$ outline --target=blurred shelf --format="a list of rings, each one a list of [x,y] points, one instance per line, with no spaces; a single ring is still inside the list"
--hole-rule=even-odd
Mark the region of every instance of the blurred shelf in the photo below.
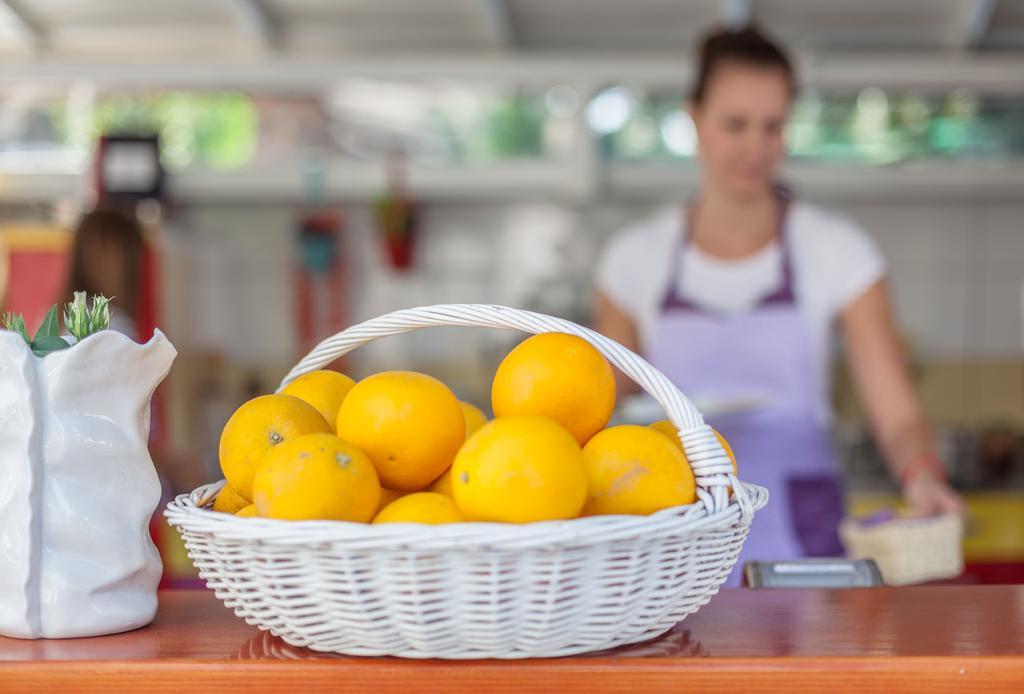
[[[831,201],[864,199],[874,201],[921,199],[957,200],[1018,199],[1024,187],[1024,162],[1001,164],[952,162],[946,163],[931,162],[873,167],[854,165],[831,165],[794,161],[784,167],[782,178],[802,194]],[[699,182],[696,169],[691,165],[670,162],[658,163],[615,162],[607,165],[605,187],[617,198],[647,200],[683,199],[697,188]]]
[[[408,169],[408,184],[413,193],[424,200],[459,202],[553,199],[581,203],[615,200],[657,203],[684,199],[698,187],[698,174],[692,163],[612,162],[597,165],[591,170],[575,161],[534,161],[524,160],[491,166],[433,167],[414,165]],[[782,177],[808,197],[830,201],[843,200],[900,201],[911,199],[932,200],[1017,200],[1024,189],[1024,161],[1005,164],[927,163],[872,167],[792,162],[786,166]],[[225,201],[300,202],[303,198],[303,175],[298,163],[280,163],[236,172],[192,171],[170,175],[171,192],[179,201],[205,203]],[[0,203],[46,203],[68,198],[83,199],[85,179],[77,174],[0,174]],[[369,202],[386,189],[387,181],[383,167],[377,163],[333,163],[326,173],[326,194],[332,199],[350,202]]]
[[[407,168],[407,183],[411,191],[420,198],[432,200],[502,200],[528,198],[578,198],[582,193],[579,177],[570,175],[570,168],[566,163],[539,161],[519,161],[490,166],[448,168],[413,165]],[[298,164],[241,172],[224,173],[210,172],[192,172],[171,176],[172,193],[181,199],[191,201],[242,200],[301,200],[303,196],[303,174]],[[346,201],[365,201],[374,199],[387,189],[388,182],[384,167],[375,163],[340,163],[329,166],[325,176],[326,193],[331,198]]]
[[[586,195],[582,187],[585,177],[573,174],[567,164],[539,161],[522,161],[490,166],[449,168],[412,166],[407,171],[408,186],[420,199],[441,200],[578,199]],[[303,174],[300,164],[288,162],[235,171],[190,171],[169,174],[170,195],[181,201],[205,203],[227,201],[296,202],[304,199]],[[79,174],[0,174],[0,203],[45,203],[68,198],[83,199],[87,180]],[[332,199],[344,201],[371,201],[387,189],[388,182],[383,165],[368,163],[344,163],[329,166],[325,176],[326,194]]]
[[[81,199],[84,195],[85,178],[82,174],[66,173],[0,173],[0,204],[19,204],[48,203],[70,198]]]

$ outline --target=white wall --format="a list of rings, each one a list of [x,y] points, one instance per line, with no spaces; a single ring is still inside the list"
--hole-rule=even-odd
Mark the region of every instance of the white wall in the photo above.
[[[293,301],[290,269],[295,261],[294,244],[290,234],[294,212],[285,206],[194,206],[184,217],[169,224],[165,234],[166,253],[176,270],[168,275],[167,292],[179,335],[170,335],[176,342],[192,349],[217,349],[236,362],[251,364],[292,358],[295,350],[294,329],[290,316]],[[187,303],[187,307],[175,306],[177,302]]]
[[[443,302],[493,302],[527,307],[586,321],[589,309],[589,268],[601,244],[620,226],[651,211],[650,205],[605,204],[579,210],[560,204],[447,203],[426,206],[415,268],[402,274],[389,269],[374,233],[368,206],[348,206],[345,246],[351,273],[351,320],[362,320],[396,308]],[[879,243],[889,262],[899,322],[920,357],[935,359],[1015,359],[1022,356],[1021,297],[1024,278],[1024,202],[933,202],[842,203],[838,208],[865,226]],[[193,342],[198,346],[221,348],[227,357],[243,363],[292,363],[299,355],[294,333],[292,285],[294,209],[281,206],[204,205],[193,209],[171,229],[172,245],[192,259]],[[515,337],[490,330],[423,330],[412,336],[390,338],[356,352],[355,369],[363,373],[386,368],[422,368],[442,372],[472,391]]]
[[[939,358],[1004,359],[1022,356],[1022,291],[1024,280],[1024,203],[935,203],[927,204],[848,205],[844,210],[867,227],[878,241],[889,262],[899,321],[924,356]]]

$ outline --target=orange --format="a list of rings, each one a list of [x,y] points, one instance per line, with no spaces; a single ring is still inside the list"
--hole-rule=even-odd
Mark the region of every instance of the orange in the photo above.
[[[222,432],[219,448],[220,465],[229,485],[246,500],[252,500],[252,483],[258,462],[265,453],[274,446],[292,438],[306,434],[330,432],[331,428],[314,407],[300,399],[289,395],[277,394],[258,397],[243,404],[229,419]]]
[[[662,433],[670,439],[680,451],[683,451],[683,446],[679,438],[677,429],[669,420],[661,420],[648,425],[648,427]],[[729,443],[719,432],[715,431],[715,435],[727,454],[732,464],[734,470],[734,474],[737,474],[737,463],[735,455]]]
[[[486,424],[488,420],[485,414],[478,408],[461,400],[460,403],[464,416],[466,425],[466,439]],[[454,499],[453,495],[451,479],[451,466],[447,470],[428,487],[428,491],[442,494]]]
[[[336,425],[337,417],[341,404],[348,393],[355,384],[354,380],[345,375],[335,371],[325,370],[318,370],[306,374],[297,378],[279,392],[297,397],[314,406],[333,429]]]
[[[225,485],[218,494],[213,504],[213,510],[225,513],[234,514],[251,503],[231,488],[230,485]]]
[[[380,495],[380,486],[375,469],[367,456],[355,446],[332,434],[321,433],[293,438],[269,450],[259,465],[253,484],[255,505],[259,516],[288,520],[333,520],[369,522],[377,511]]]
[[[429,492],[421,492],[407,495],[395,500],[378,513],[372,523],[419,523],[432,525],[461,522],[462,518],[453,500],[449,497],[440,494]]]
[[[595,347],[580,337],[558,333],[547,333],[530,337],[513,349],[500,364],[492,385],[492,405],[496,417],[511,415],[540,415],[549,417],[567,429],[581,445],[606,425],[610,418],[615,404],[615,383],[611,366]]]
[[[425,374],[403,371],[390,371],[372,375],[361,381],[349,392],[340,409],[337,424],[338,435],[365,451],[373,463],[384,486],[399,491],[416,491],[424,488],[444,472],[465,440],[465,420],[458,399],[443,383]]]
[[[488,420],[485,414],[477,407],[460,400],[459,404],[462,410],[465,422],[466,431],[465,433],[466,439],[482,427]]]
[[[639,425],[624,425],[609,428],[595,435],[582,450],[588,474],[588,495],[583,515],[616,514],[646,515],[665,508],[692,503],[697,499],[695,478],[681,450],[659,432]]]
[[[249,504],[239,510],[234,514],[238,517],[258,517],[256,510],[255,504]]]
[[[587,472],[579,445],[568,431],[551,419],[539,416],[523,415],[497,418],[484,426],[465,443],[456,457],[451,473],[455,502],[466,520],[523,523],[536,521],[578,517],[585,501],[587,489]]]
[[[428,487],[428,491],[442,494],[451,498],[454,498],[454,493],[452,487],[452,469],[450,466],[443,474]]]
[[[382,487],[378,504],[378,512],[392,502],[405,495],[405,492],[396,491]]]
[[[489,421],[484,413],[478,408],[468,403],[460,401],[460,405],[464,415],[466,426],[466,439],[468,440],[470,436],[481,428]],[[451,477],[451,466],[447,470],[428,487],[428,491],[442,494],[454,499],[453,495]]]

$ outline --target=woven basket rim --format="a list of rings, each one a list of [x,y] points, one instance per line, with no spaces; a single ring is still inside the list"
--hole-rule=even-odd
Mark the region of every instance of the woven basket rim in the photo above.
[[[519,549],[561,546],[590,546],[620,539],[726,529],[741,523],[742,510],[735,502],[716,512],[710,512],[702,501],[661,510],[649,515],[605,515],[519,524],[490,522],[466,522],[438,525],[408,523],[376,524],[327,520],[293,521],[254,517],[242,518],[205,507],[226,482],[222,480],[195,488],[191,493],[179,495],[167,505],[164,513],[170,524],[183,529],[214,534],[219,538],[286,546],[343,543],[347,545],[364,545],[368,548],[400,548],[404,546],[435,550],[468,548]],[[757,485],[742,483],[756,512],[768,502],[768,490]]]

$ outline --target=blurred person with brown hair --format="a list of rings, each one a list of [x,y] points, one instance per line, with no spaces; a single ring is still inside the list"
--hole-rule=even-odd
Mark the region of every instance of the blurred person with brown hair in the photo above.
[[[138,336],[141,273],[144,253],[144,241],[138,220],[114,209],[98,208],[83,215],[74,232],[68,267],[67,281],[64,293],[65,301],[72,301],[74,291],[85,292],[91,297],[100,294],[111,298],[111,328],[137,340]]]
[[[141,310],[143,300],[142,287],[146,249],[141,225],[133,216],[111,207],[99,207],[83,215],[74,230],[63,300],[71,302],[74,292],[87,292],[90,301],[93,296],[99,294],[112,298],[110,309],[110,328],[134,340],[139,341]],[[184,462],[170,451],[165,427],[163,398],[159,389],[151,400],[150,431],[150,451],[161,482],[165,502],[183,486],[171,483],[179,480],[186,469]],[[163,525],[157,513],[150,525],[154,540],[160,549]]]
[[[829,373],[836,327],[840,328],[857,388],[876,438],[909,506],[920,514],[960,512],[961,501],[945,480],[933,433],[909,377],[891,311],[884,259],[869,236],[851,221],[797,199],[776,181],[785,154],[784,131],[797,87],[794,69],[785,51],[756,28],[712,31],[701,43],[688,108],[697,135],[701,190],[681,209],[676,205],[616,236],[604,251],[596,272],[598,330],[643,355],[691,397],[723,403],[758,402],[746,410],[707,418],[734,447],[741,479],[768,487],[772,499],[753,524],[743,557],[778,560],[843,554],[836,529],[844,513],[838,466],[830,437]]]

